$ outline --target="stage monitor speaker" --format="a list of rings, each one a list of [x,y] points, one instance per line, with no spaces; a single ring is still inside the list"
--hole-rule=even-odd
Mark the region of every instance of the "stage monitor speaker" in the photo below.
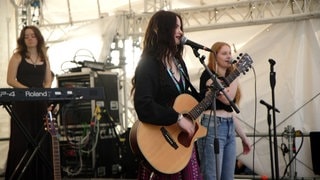
[[[138,172],[138,166],[139,164],[138,159],[131,151],[129,143],[129,136],[130,128],[126,132],[118,137],[114,134],[113,136],[100,136],[99,143],[97,144],[96,153],[97,160],[96,163],[96,176],[100,178],[119,178],[119,177],[127,179],[136,179]]]
[[[106,110],[107,120],[111,120],[115,123],[120,123],[120,112],[119,93],[120,89],[119,84],[118,74],[110,73],[98,73],[98,74],[94,79],[95,88],[96,87],[103,87],[105,92],[105,99],[103,107]]]
[[[313,168],[313,172],[318,175],[320,175],[320,143],[320,131],[316,132],[317,131],[310,132],[310,138],[311,152]]]

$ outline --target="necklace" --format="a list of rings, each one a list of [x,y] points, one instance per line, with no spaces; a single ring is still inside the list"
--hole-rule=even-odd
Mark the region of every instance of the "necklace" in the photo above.
[[[37,63],[39,56],[38,54],[34,61],[31,57],[30,55],[30,59],[32,63],[34,66],[35,69],[37,64]]]

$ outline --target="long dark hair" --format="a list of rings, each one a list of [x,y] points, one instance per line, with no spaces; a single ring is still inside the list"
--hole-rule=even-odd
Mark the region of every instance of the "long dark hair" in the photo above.
[[[182,19],[180,15],[174,12],[170,11],[160,10],[153,15],[150,20],[146,30],[143,44],[143,48],[142,52],[141,59],[148,60],[155,60],[160,61],[164,63],[170,59],[173,56],[180,61],[182,61],[183,47],[181,44],[177,45],[173,36],[174,35],[177,23],[177,18],[179,18],[181,23],[181,29],[183,32],[183,26]],[[135,87],[135,77],[133,77],[132,82],[133,88],[132,86],[131,94],[133,94]],[[143,58],[148,56],[156,57],[154,58]]]
[[[47,54],[46,56],[47,49],[45,43],[44,38],[41,33],[39,29],[35,26],[29,25],[31,26],[26,26],[21,30],[20,35],[17,40],[17,47],[15,50],[15,52],[20,54],[23,57],[28,57],[30,56],[28,53],[27,47],[25,41],[25,33],[27,29],[31,29],[33,31],[36,38],[38,42],[37,45],[37,51],[39,54],[40,59],[45,63],[47,59]]]
[[[180,45],[177,46],[173,37],[173,35],[175,32],[177,20],[175,19],[178,17],[181,23],[181,30],[183,31],[182,19],[180,15],[174,12],[168,11],[160,10],[152,16],[147,27],[144,40],[143,45],[142,57],[149,55],[153,55],[160,58],[157,60],[163,60],[173,55],[178,59],[182,59],[182,55],[183,47]]]

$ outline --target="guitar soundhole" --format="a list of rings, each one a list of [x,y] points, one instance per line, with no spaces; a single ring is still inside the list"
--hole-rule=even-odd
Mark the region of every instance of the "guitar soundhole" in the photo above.
[[[193,137],[193,136],[191,137],[188,136],[188,133],[187,133],[183,131],[181,131],[178,136],[178,139],[179,143],[188,148],[189,147],[190,147]],[[198,129],[199,129],[198,124],[195,124],[195,131],[194,135],[195,135]]]

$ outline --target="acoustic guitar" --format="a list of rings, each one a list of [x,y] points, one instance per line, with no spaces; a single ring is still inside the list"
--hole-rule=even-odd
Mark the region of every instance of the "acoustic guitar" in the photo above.
[[[193,120],[195,125],[195,134],[190,139],[187,133],[181,130],[177,123],[167,126],[154,125],[137,120],[133,125],[130,131],[129,140],[131,148],[134,154],[142,155],[150,164],[154,168],[158,171],[167,174],[172,174],[181,171],[187,164],[190,160],[195,140],[206,135],[207,129],[199,123],[199,119],[198,118],[202,113],[212,102],[213,91],[209,91],[205,98],[199,103],[195,98],[188,94],[180,94],[175,100],[173,107],[179,113],[185,114]],[[253,61],[248,54],[244,54],[236,65],[236,69],[227,76],[224,80],[225,84],[229,84],[242,73],[244,74],[250,68]]]

